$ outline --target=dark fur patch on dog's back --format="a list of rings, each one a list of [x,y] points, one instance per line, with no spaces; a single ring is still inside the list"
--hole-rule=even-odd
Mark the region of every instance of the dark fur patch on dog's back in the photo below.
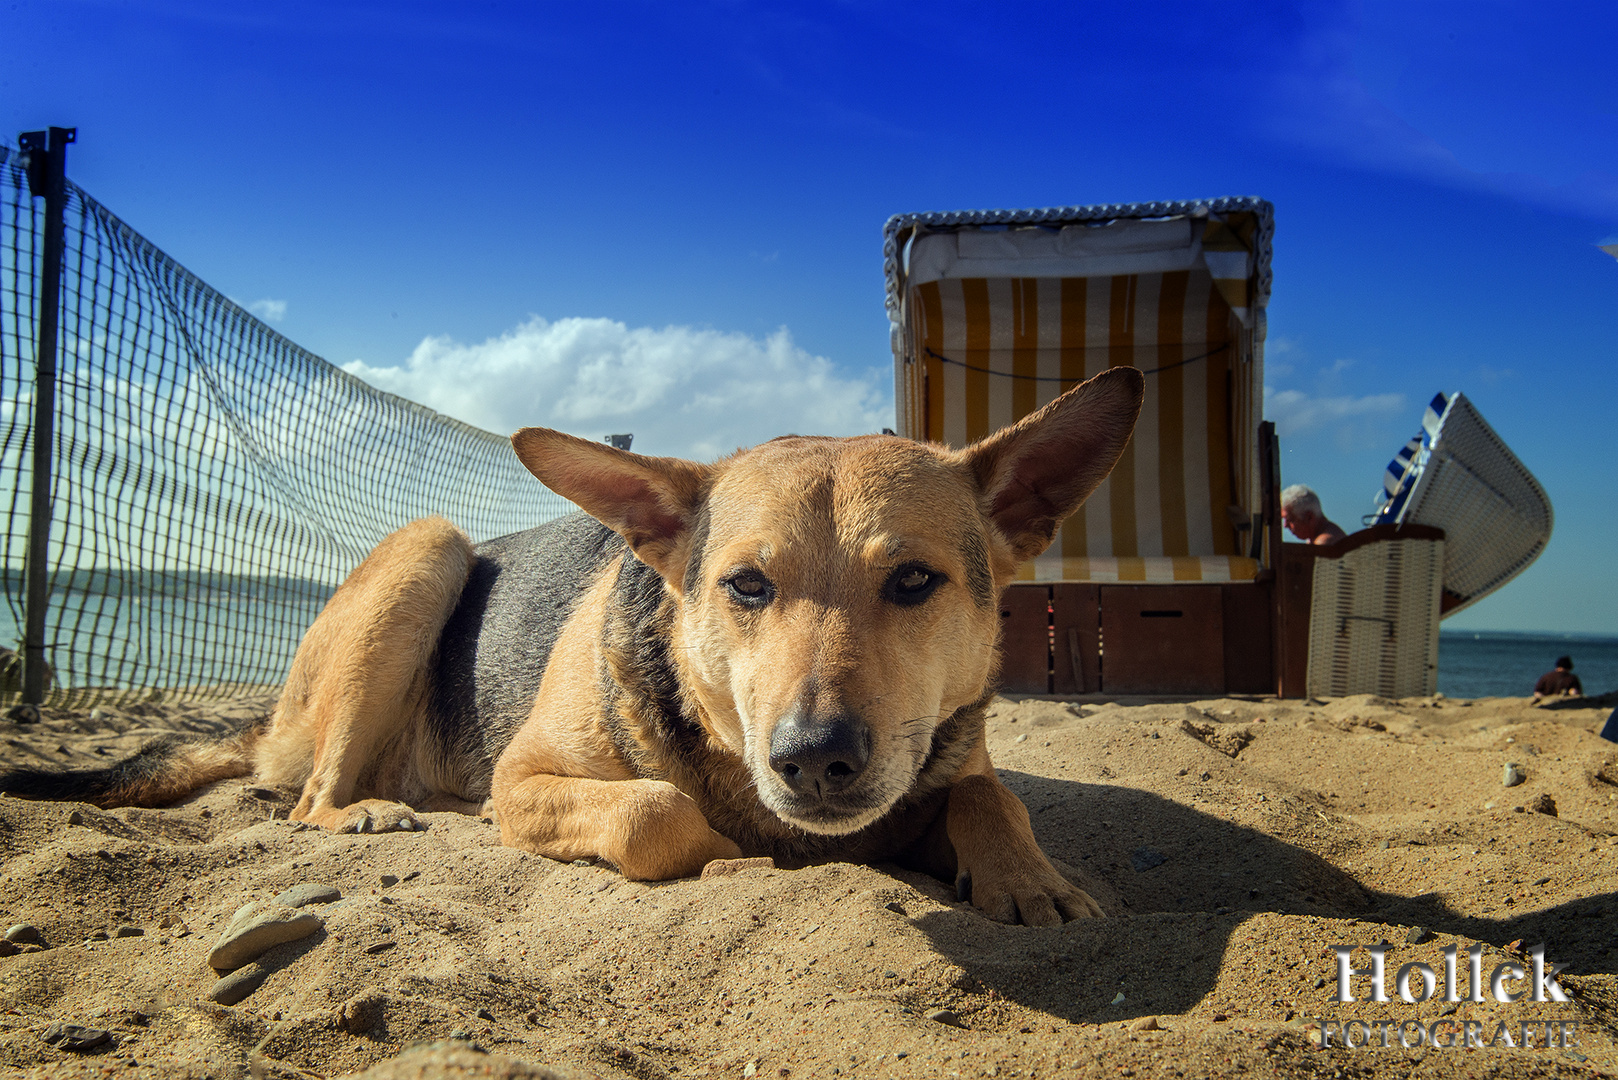
[[[627,548],[622,539],[590,516],[578,512],[531,529],[476,545],[474,567],[455,609],[441,633],[426,723],[444,761],[462,772],[463,797],[477,799],[486,795],[494,762],[527,718],[535,699],[551,652],[568,618],[602,566]]]

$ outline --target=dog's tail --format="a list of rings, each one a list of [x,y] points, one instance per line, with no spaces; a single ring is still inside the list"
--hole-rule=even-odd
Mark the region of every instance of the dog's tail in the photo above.
[[[215,740],[190,739],[177,735],[165,735],[145,745],[135,754],[102,768],[81,769],[18,768],[0,773],[0,791],[24,799],[85,802],[104,808],[120,806],[158,806],[175,801],[206,784],[222,779],[247,775],[251,770],[251,750],[262,729],[258,725],[234,736]]]

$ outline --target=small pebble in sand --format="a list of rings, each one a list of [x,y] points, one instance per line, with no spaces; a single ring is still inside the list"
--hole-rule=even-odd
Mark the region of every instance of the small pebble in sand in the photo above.
[[[398,876],[391,874],[382,874],[379,879],[382,887],[387,888],[398,884],[399,880]]]
[[[274,896],[269,903],[294,908],[306,906],[312,904],[322,904],[334,902],[342,898],[340,892],[336,887],[320,883],[306,882],[291,887]]]
[[[1502,779],[1503,786],[1510,787],[1523,783],[1526,778],[1525,774],[1520,765],[1516,763],[1506,763],[1503,768]]]
[[[925,1014],[927,1019],[938,1023],[960,1027],[961,1023],[958,1015],[949,1009],[934,1009]]]
[[[4,934],[4,940],[17,944],[29,944],[44,945],[44,939],[39,930],[31,924],[20,923],[11,926]]]
[[[313,913],[277,904],[250,903],[237,911],[219,938],[208,958],[208,965],[219,971],[230,971],[256,958],[274,946],[311,935],[323,926],[323,920]]]
[[[115,1040],[112,1033],[103,1029],[89,1027],[70,1023],[58,1022],[50,1025],[40,1036],[43,1041],[62,1050],[79,1053],[88,1052],[111,1046]]]
[[[84,819],[82,813],[77,810],[73,810],[68,815],[66,820],[68,825],[73,826],[78,826],[83,824]]]
[[[145,930],[141,927],[130,925],[121,925],[115,931],[116,938],[124,938],[144,936]]]
[[[1534,812],[1554,817],[1558,817],[1558,808],[1552,796],[1547,793],[1541,793],[1528,804],[1528,808]]]
[[[257,963],[250,963],[219,979],[210,990],[208,994],[209,999],[221,1005],[234,1005],[252,994],[267,978],[269,971]]]
[[[1110,1003],[1111,1005],[1116,1006],[1124,1003],[1126,999],[1126,996],[1123,991],[1118,991]]]
[[[713,860],[705,865],[700,875],[701,879],[711,879],[719,877],[731,876],[742,871],[755,870],[772,870],[776,868],[773,858],[768,856],[746,858]]]
[[[1152,1015],[1148,1015],[1134,1022],[1132,1026],[1133,1030],[1140,1031],[1145,1031],[1160,1030],[1161,1026],[1156,1016]]]
[[[1406,937],[1406,942],[1410,944],[1422,944],[1431,939],[1433,936],[1430,931],[1423,927],[1418,926],[1412,928],[1408,933]]]

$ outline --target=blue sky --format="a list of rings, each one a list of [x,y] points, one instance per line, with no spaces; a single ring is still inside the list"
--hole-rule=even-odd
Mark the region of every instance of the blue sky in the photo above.
[[[1618,389],[1618,264],[1594,246],[1618,235],[1618,7],[1546,3],[1086,4],[633,4],[100,2],[18,0],[1,13],[0,132],[77,124],[69,175],[215,287],[263,311],[281,332],[336,363],[485,427],[551,422],[587,434],[636,430],[638,450],[700,455],[783,430],[857,431],[891,422],[892,390],[881,277],[880,226],[894,212],[1256,194],[1275,202],[1277,226],[1268,358],[1272,416],[1282,426],[1285,482],[1309,482],[1345,526],[1367,512],[1382,469],[1436,390],[1463,390],[1548,488],[1558,522],[1548,553],[1520,579],[1445,627],[1618,632],[1615,393]]]

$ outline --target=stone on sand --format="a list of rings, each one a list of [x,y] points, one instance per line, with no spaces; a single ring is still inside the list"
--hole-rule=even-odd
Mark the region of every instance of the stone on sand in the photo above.
[[[107,1030],[63,1022],[57,1022],[50,1025],[40,1036],[43,1041],[62,1050],[79,1053],[86,1053],[107,1047],[113,1043],[114,1036]]]
[[[234,1005],[247,997],[260,987],[269,974],[269,970],[257,963],[248,963],[219,979],[210,990],[208,996],[210,1000],[223,1005]]]
[[[269,903],[294,908],[303,907],[312,904],[325,904],[341,899],[341,892],[333,886],[312,882],[305,882],[291,887],[274,896]]]
[[[708,879],[725,876],[730,876],[740,872],[751,870],[770,870],[776,868],[772,857],[759,857],[713,860],[705,865],[700,875],[702,879]]]
[[[307,937],[323,927],[323,919],[311,912],[273,903],[251,903],[239,909],[225,928],[209,956],[208,965],[218,971],[230,971],[256,958],[277,945]]]

